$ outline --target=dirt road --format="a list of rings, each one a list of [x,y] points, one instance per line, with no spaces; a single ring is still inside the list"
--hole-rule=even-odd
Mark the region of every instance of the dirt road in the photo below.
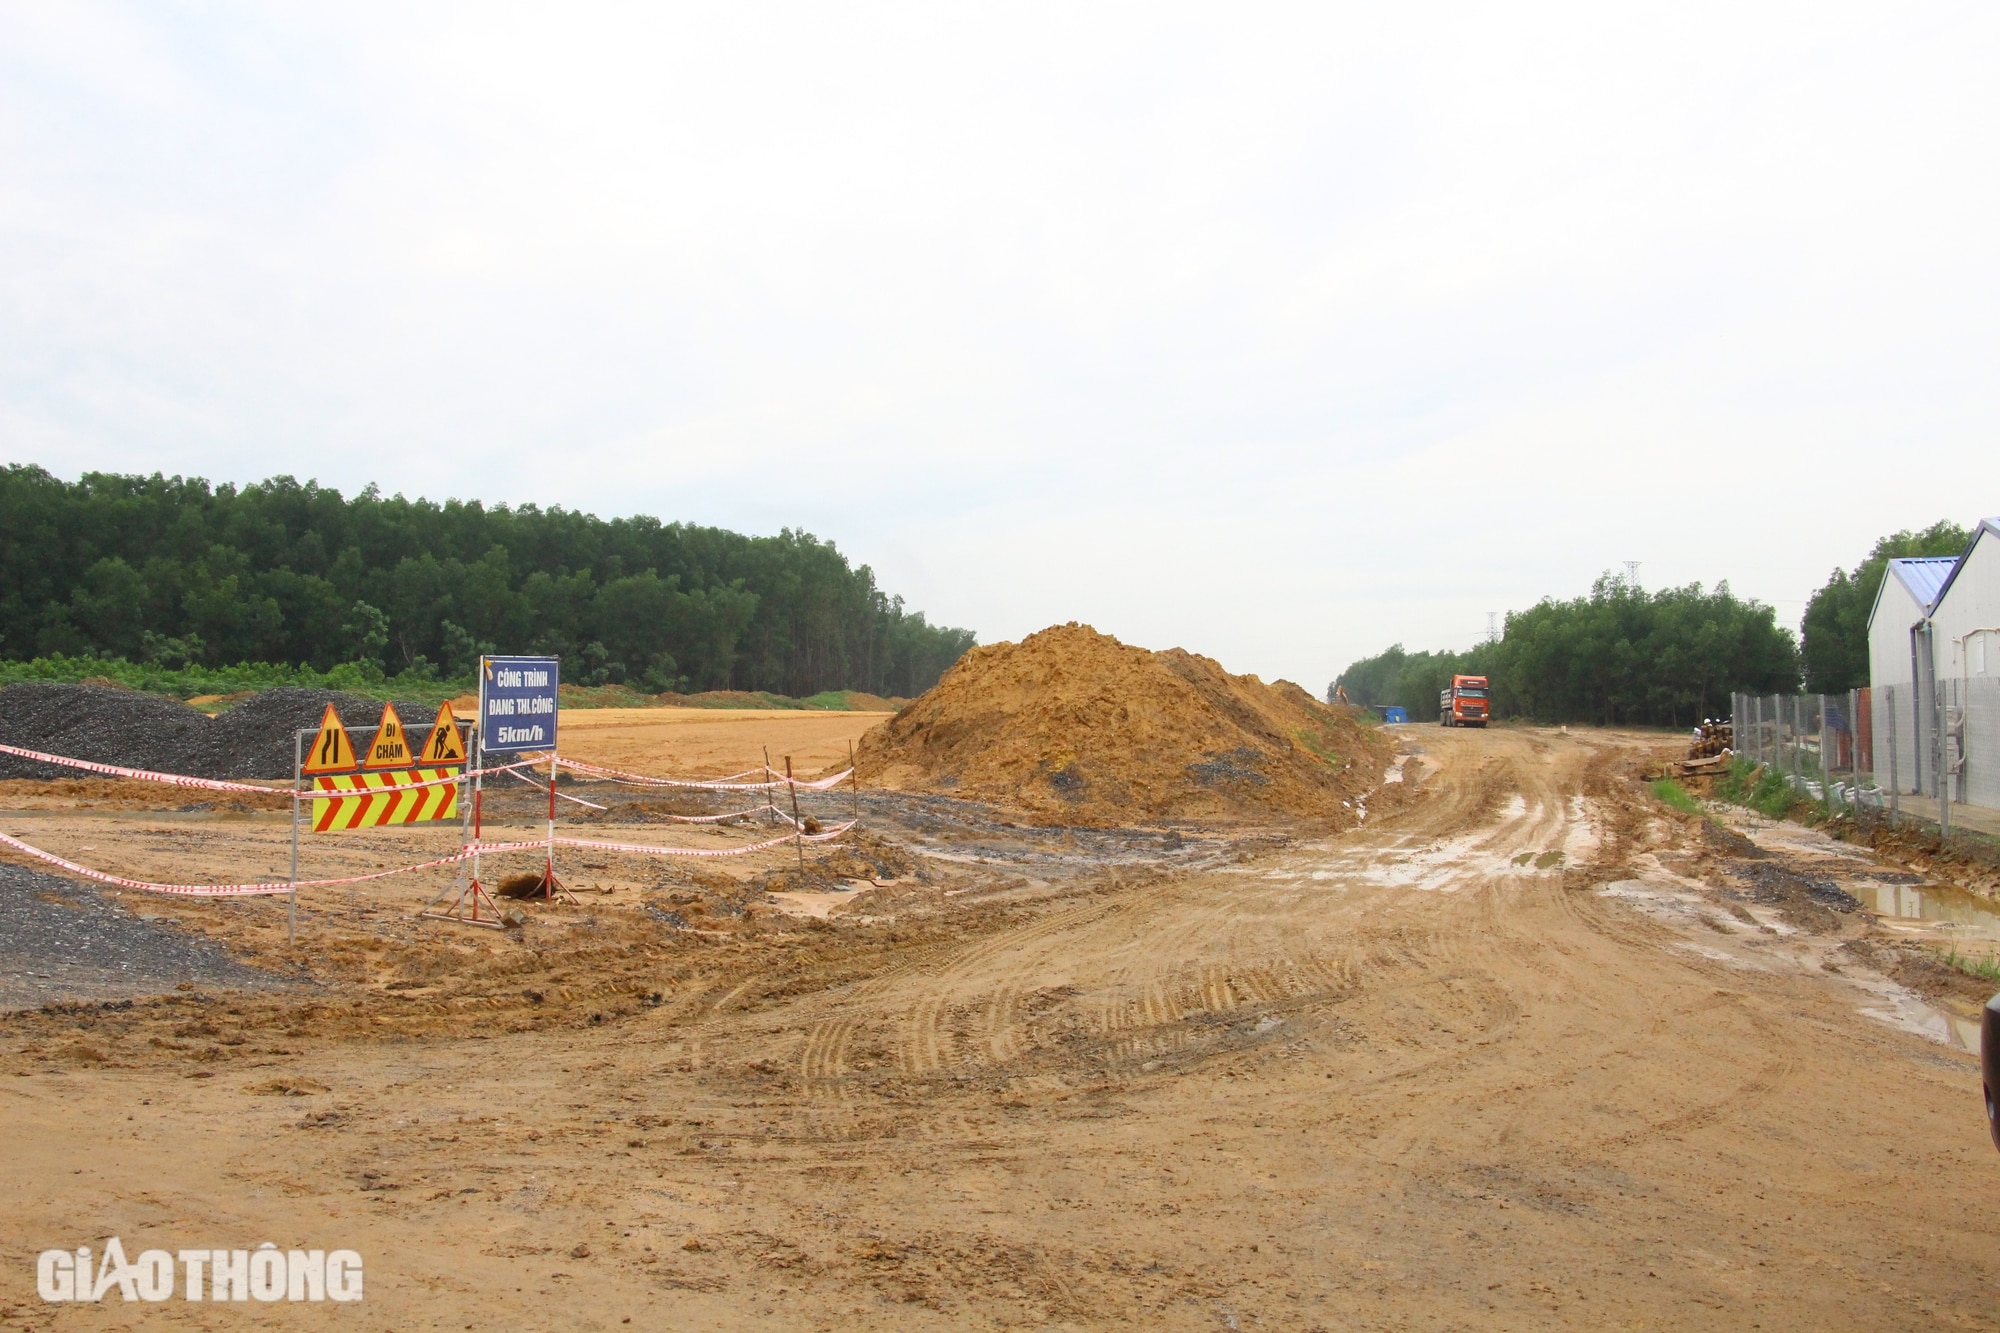
[[[1908,997],[1852,961],[1860,921],[1776,885],[1765,898],[1719,893],[1730,865],[1623,776],[1632,740],[1425,729],[1402,796],[1386,791],[1360,831],[1238,860],[1050,883],[1025,876],[982,894],[791,933],[619,935],[619,957],[658,979],[655,994],[631,1003],[550,962],[535,981],[540,1026],[467,1018],[454,1033],[402,1036],[393,999],[227,1000],[201,1009],[18,1019],[0,1055],[0,1124],[17,1150],[0,1156],[0,1303],[9,1326],[116,1327],[133,1319],[117,1302],[51,1319],[31,1289],[34,1251],[83,1243],[350,1246],[367,1257],[367,1301],[346,1322],[365,1327],[659,1328],[1914,1328],[2000,1325],[2000,1158],[1986,1141],[1971,1058],[1910,1030]],[[174,1301],[145,1311],[156,1322],[220,1327],[245,1313]],[[319,1326],[324,1309],[258,1306],[261,1322]]]

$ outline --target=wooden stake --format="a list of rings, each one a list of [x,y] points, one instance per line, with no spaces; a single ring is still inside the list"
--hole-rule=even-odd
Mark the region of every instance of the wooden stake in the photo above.
[[[803,823],[800,816],[796,786],[792,779],[792,764],[791,757],[786,755],[786,771],[788,787],[790,791],[794,814],[795,838],[795,845],[798,855],[798,864],[801,875],[803,875]]]
[[[859,809],[858,769],[856,765],[853,743],[850,739],[848,745],[850,756],[850,776],[853,799],[852,811],[854,820],[858,823]]]
[[[302,782],[302,761],[304,732],[295,730],[295,759],[293,800],[291,807],[291,865],[290,872],[291,886],[288,905],[287,930],[288,946],[295,946],[296,913],[300,834],[299,828]]]

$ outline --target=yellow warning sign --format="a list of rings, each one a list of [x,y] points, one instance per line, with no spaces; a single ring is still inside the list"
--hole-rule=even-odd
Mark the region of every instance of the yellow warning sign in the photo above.
[[[302,773],[308,775],[354,770],[357,764],[353,745],[333,706],[330,702],[325,709],[319,731],[305,755]]]
[[[386,703],[376,734],[362,766],[367,769],[409,768],[415,761],[405,731],[393,703]]]
[[[463,765],[467,756],[457,729],[455,715],[450,702],[446,701],[441,706],[436,719],[420,753],[420,761],[425,764]]]

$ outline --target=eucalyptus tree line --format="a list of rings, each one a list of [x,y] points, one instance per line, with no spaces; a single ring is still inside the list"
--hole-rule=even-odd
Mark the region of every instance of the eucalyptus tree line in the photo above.
[[[267,662],[326,669],[344,661],[465,675],[481,650],[563,654],[572,680],[628,683],[647,689],[746,689],[804,696],[834,688],[913,696],[976,642],[972,632],[934,625],[879,588],[869,566],[854,567],[832,544],[797,530],[763,538],[642,516],[607,520],[565,509],[384,497],[373,485],[354,496],[286,476],[240,487],[193,478],[89,473],[69,483],[35,466],[0,468],[0,658],[95,655],[168,665]]]

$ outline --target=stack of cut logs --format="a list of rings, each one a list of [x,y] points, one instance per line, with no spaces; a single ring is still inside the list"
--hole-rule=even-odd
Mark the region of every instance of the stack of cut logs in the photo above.
[[[1684,773],[1716,772],[1724,768],[1733,751],[1734,737],[1732,723],[1725,721],[1705,720],[1698,729],[1690,744],[1687,760],[1681,766]]]
[[[1725,721],[1705,720],[1691,743],[1688,759],[1700,759],[1720,755],[1733,749],[1733,725]]]

